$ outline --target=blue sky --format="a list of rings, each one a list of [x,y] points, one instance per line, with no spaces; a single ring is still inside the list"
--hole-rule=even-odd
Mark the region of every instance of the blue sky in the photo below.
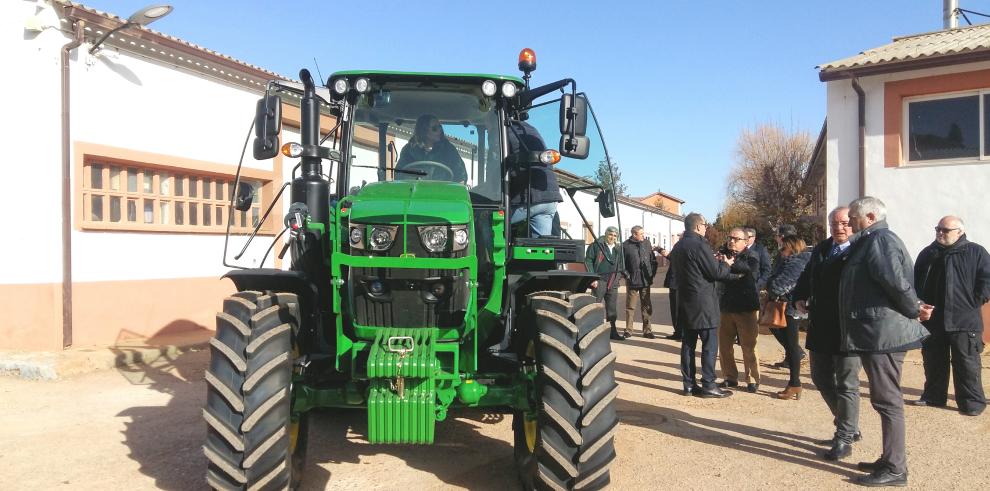
[[[769,121],[816,137],[825,115],[825,89],[814,66],[890,42],[891,37],[942,29],[942,0],[714,1],[576,1],[568,2],[392,1],[364,2],[172,0],[174,12],[150,26],[157,30],[294,78],[302,66],[313,70],[315,57],[324,76],[343,69],[382,69],[517,74],[516,61],[519,50],[528,46],[536,51],[539,63],[532,82],[537,85],[566,77],[574,78],[595,107],[609,151],[632,195],[645,195],[658,189],[686,200],[686,211],[700,211],[713,220],[724,199],[727,173],[733,162],[736,139],[741,129]],[[83,0],[83,4],[124,17],[148,4],[149,0]],[[960,0],[961,8],[990,13],[989,1]],[[970,15],[974,23],[987,21]]]

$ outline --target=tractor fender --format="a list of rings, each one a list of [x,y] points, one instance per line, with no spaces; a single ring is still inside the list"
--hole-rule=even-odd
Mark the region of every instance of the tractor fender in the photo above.
[[[294,293],[298,298],[301,324],[300,328],[314,333],[319,332],[324,317],[318,314],[321,309],[319,303],[320,298],[318,285],[309,278],[304,272],[269,268],[247,269],[230,270],[220,278],[229,278],[234,284],[238,291],[256,290]]]

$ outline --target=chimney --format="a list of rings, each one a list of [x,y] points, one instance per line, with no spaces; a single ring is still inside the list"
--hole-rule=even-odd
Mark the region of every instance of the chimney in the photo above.
[[[953,29],[958,27],[958,0],[943,0],[943,29]]]

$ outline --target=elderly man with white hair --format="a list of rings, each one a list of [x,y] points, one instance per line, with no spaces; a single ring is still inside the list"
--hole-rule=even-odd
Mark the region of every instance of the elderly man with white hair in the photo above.
[[[840,351],[859,355],[870,384],[870,402],[880,416],[882,435],[882,456],[874,462],[860,462],[859,469],[871,473],[855,479],[857,483],[867,486],[905,486],[908,477],[905,447],[905,427],[903,394],[900,383],[905,352],[919,347],[928,333],[918,320],[927,320],[931,314],[931,306],[925,305],[918,299],[913,286],[913,268],[911,257],[900,238],[887,227],[886,208],[882,201],[874,197],[866,196],[853,201],[849,206],[848,219],[854,234],[839,282],[839,302]]]
[[[987,405],[981,379],[981,363],[983,324],[981,308],[990,298],[990,256],[985,248],[967,239],[963,220],[955,216],[944,216],[935,228],[935,240],[919,254],[915,270],[915,283],[920,299],[934,306],[932,318],[924,323],[932,335],[924,341],[922,350],[925,374],[924,390],[919,400],[912,402],[918,406],[945,406],[947,401],[950,361],[956,401],[960,413],[967,416],[979,416]]]

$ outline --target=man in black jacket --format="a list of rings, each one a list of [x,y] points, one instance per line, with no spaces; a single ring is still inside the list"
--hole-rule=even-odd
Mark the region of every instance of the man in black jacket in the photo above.
[[[757,292],[764,290],[772,269],[772,261],[766,248],[763,244],[756,242],[757,234],[755,229],[749,227],[745,229],[747,238],[747,250],[752,252],[759,259],[759,270],[756,283]]]
[[[839,282],[850,244],[849,240],[852,233],[846,207],[839,207],[829,213],[828,218],[832,235],[814,247],[809,262],[799,280],[793,295],[798,310],[809,313],[810,324],[807,332],[806,347],[811,353],[810,365],[811,377],[833,416],[833,421],[835,428],[833,437],[823,443],[832,446],[824,455],[825,460],[838,460],[851,454],[853,442],[860,438],[858,423],[859,419],[859,372],[861,368],[860,357],[840,350],[839,310],[838,299]]]
[[[869,486],[902,486],[907,484],[903,395],[900,384],[904,357],[907,350],[919,348],[927,333],[919,320],[927,320],[931,313],[930,305],[923,307],[914,290],[911,258],[899,237],[889,230],[886,221],[886,206],[876,197],[865,196],[850,203],[849,220],[855,234],[839,282],[839,319],[841,351],[858,353],[870,384],[870,399],[881,420],[883,451],[877,462],[860,462],[859,469],[871,472],[856,479],[857,483]]]
[[[670,254],[672,266],[676,271],[675,279],[677,292],[677,322],[683,333],[681,352],[681,366],[684,394],[710,398],[728,397],[732,392],[722,390],[716,386],[714,368],[717,346],[715,331],[719,322],[719,315],[716,282],[729,280],[729,268],[735,261],[731,258],[724,258],[721,263],[715,259],[714,254],[704,237],[708,226],[703,216],[697,213],[689,213],[685,219],[685,233]],[[702,343],[701,367],[702,371],[702,386],[696,384],[695,350],[699,339]]]
[[[724,282],[723,292],[719,301],[721,314],[718,332],[718,347],[720,363],[724,380],[719,386],[726,388],[738,386],[739,375],[734,356],[734,345],[738,335],[743,355],[746,390],[751,393],[756,393],[760,382],[759,361],[756,351],[758,332],[759,296],[756,285],[759,272],[759,259],[754,253],[746,248],[747,243],[745,229],[737,227],[729,231],[726,248],[734,257],[734,262],[730,269],[731,279]]]
[[[944,406],[947,399],[950,359],[956,400],[960,413],[970,416],[979,416],[987,406],[981,380],[981,363],[983,323],[980,309],[990,298],[990,257],[984,247],[967,240],[963,221],[954,215],[941,218],[935,230],[937,239],[919,253],[914,273],[917,290],[921,299],[934,307],[933,316],[924,324],[932,335],[923,342],[922,352],[926,379],[922,397],[913,405],[926,406]]]
[[[587,271],[598,273],[601,278],[591,283],[597,298],[605,303],[606,311],[606,319],[610,324],[612,340],[621,340],[626,339],[618,333],[616,324],[617,316],[616,300],[621,272],[621,261],[618,240],[618,229],[613,226],[608,226],[603,237],[587,247],[585,263]]]
[[[650,287],[653,281],[657,268],[657,261],[650,241],[646,238],[642,227],[637,225],[632,228],[630,238],[622,244],[625,268],[623,275],[626,281],[626,319],[624,336],[630,336],[638,305],[642,308],[643,336],[647,338],[655,338],[651,328],[650,320],[652,313],[652,307]]]
[[[673,333],[664,337],[665,339],[681,341],[683,334],[677,323],[677,304],[676,283],[674,279],[676,274],[670,259],[671,251],[666,250],[661,248],[660,254],[668,259],[668,269],[664,278],[663,287],[668,288],[669,309],[671,318],[671,323],[673,327]]]

